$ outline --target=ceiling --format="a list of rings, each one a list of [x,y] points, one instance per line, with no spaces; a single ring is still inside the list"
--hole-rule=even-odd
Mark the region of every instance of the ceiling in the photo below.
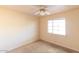
[[[65,11],[77,8],[79,8],[79,5],[4,5],[0,7],[3,7],[8,8],[14,10],[25,13],[30,15],[34,15],[35,12],[41,8],[39,7],[43,7],[42,6],[46,8],[46,10],[47,10],[52,14],[53,14]],[[38,15],[37,14],[37,16],[38,16]]]

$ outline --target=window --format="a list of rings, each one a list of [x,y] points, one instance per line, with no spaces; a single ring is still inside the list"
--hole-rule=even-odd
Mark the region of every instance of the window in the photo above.
[[[61,35],[65,35],[66,34],[65,31],[65,19],[63,18],[58,18],[60,19],[52,20],[48,20],[48,33],[51,33]]]

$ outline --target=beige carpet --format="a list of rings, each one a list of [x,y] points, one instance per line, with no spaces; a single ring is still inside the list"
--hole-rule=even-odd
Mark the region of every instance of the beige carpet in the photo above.
[[[68,52],[63,49],[59,47],[55,46],[54,46],[51,44],[41,41],[38,41],[34,42],[30,44],[20,47],[9,52],[12,53],[66,53]]]

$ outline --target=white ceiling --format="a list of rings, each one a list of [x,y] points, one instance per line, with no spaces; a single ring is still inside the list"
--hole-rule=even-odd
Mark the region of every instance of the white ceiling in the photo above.
[[[8,8],[14,10],[28,14],[33,15],[35,14],[33,13],[40,9],[40,6],[38,5],[3,5],[5,6],[0,6],[3,7]],[[77,8],[79,8],[79,5],[40,5],[46,7],[47,10],[52,14],[53,14],[65,11]]]

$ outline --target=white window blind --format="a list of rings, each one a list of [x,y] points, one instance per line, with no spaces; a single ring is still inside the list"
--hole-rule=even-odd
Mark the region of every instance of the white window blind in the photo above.
[[[65,19],[63,18],[59,18],[61,19],[52,20],[48,20],[48,33],[50,33],[62,35],[66,35],[65,30],[65,26],[66,28],[65,23]]]

